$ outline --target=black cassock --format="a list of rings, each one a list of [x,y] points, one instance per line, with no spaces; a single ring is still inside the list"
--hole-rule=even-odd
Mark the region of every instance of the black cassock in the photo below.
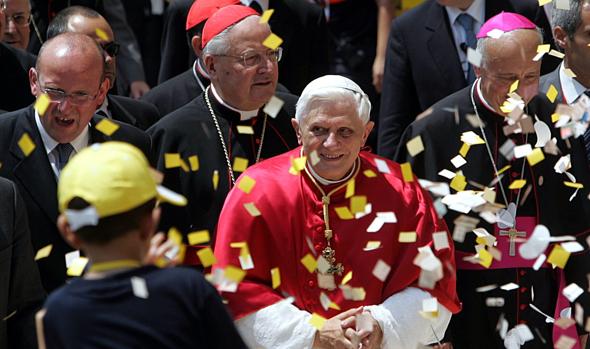
[[[163,185],[186,196],[189,204],[185,207],[163,206],[160,228],[167,232],[170,227],[175,227],[185,235],[190,232],[207,229],[213,236],[220,212],[226,196],[232,185],[225,156],[216,127],[202,94],[191,102],[165,117],[148,130],[152,138],[154,148],[157,158],[157,168],[164,173]],[[223,135],[232,166],[236,157],[247,158],[249,166],[254,164],[260,144],[264,120],[264,114],[261,109],[257,117],[244,121],[240,121],[240,114],[221,105],[209,89],[209,98]],[[277,93],[277,97],[284,101],[283,107],[274,119],[268,115],[260,160],[266,159],[294,148],[298,145],[296,136],[290,121],[294,116],[297,97],[289,94]],[[181,168],[165,168],[165,153],[179,153],[186,164],[188,172]],[[255,135],[239,133],[236,126],[252,126]],[[190,156],[198,156],[199,168],[194,172],[190,167]],[[213,176],[217,170],[218,184],[214,189]],[[236,180],[241,173],[234,173]]]
[[[569,198],[575,191],[562,183],[569,180],[565,175],[556,173],[553,168],[561,155],[544,154],[545,159],[531,167],[525,158],[508,160],[501,154],[500,148],[509,137],[517,145],[523,145],[527,140],[524,134],[504,134],[505,118],[489,110],[474,91],[474,100],[481,118],[492,155],[498,170],[510,165],[499,184],[495,185],[496,203],[505,204],[499,185],[504,187],[508,202],[517,203],[518,191],[507,188],[515,180],[524,179],[528,182],[522,189],[516,217],[533,217],[534,224],[544,224],[553,236],[562,235],[574,235],[587,250],[571,255],[565,269],[566,285],[574,281],[586,291],[588,285],[586,274],[590,268],[590,264],[585,240],[590,228],[586,205],[588,192],[588,167],[581,138],[570,140],[571,149],[560,139],[558,130],[553,127],[550,116],[553,110],[545,96],[540,95],[532,100],[525,111],[530,115],[536,115],[549,126],[563,155],[571,154],[572,170],[570,170],[585,186],[570,203]],[[545,317],[531,308],[530,303],[553,318],[559,282],[558,269],[542,268],[537,271],[529,267],[495,269],[491,268],[478,270],[457,270],[457,284],[458,294],[463,306],[462,311],[452,318],[447,334],[456,349],[479,348],[505,348],[496,327],[502,315],[508,322],[510,329],[521,323],[526,324],[535,336],[534,340],[528,342],[521,348],[552,348],[552,324],[546,323]],[[459,139],[464,132],[473,131],[483,139],[480,128],[469,121],[468,114],[474,115],[469,86],[436,103],[431,114],[412,123],[404,133],[395,159],[401,163],[409,161],[416,177],[434,181],[451,181],[437,174],[444,169],[457,172],[450,160],[458,155],[463,142]],[[465,190],[480,190],[473,182],[489,187],[495,175],[485,144],[471,146],[465,158],[467,163],[460,168],[468,183]],[[475,234],[468,232],[463,243],[455,241],[456,259],[460,264],[463,256],[475,254]],[[407,153],[406,142],[419,135],[424,145],[424,151],[413,157]],[[507,243],[508,237],[497,235],[494,226],[479,217],[477,213],[470,212],[469,216],[481,219],[478,226],[495,235],[499,243]],[[507,292],[499,288],[486,292],[477,292],[476,288],[494,284],[500,286],[514,282],[519,288]],[[455,226],[454,221],[461,213],[450,210],[444,217],[452,233]],[[504,298],[504,305],[497,307],[486,306],[486,298]],[[534,147],[536,140],[536,133],[529,133],[527,142]],[[589,297],[585,294],[576,300],[585,306]],[[532,189],[528,196],[524,195],[529,183]],[[501,259],[511,258],[508,253],[504,253]],[[554,247],[550,246],[545,253],[549,253]],[[520,243],[516,242],[516,256]]]

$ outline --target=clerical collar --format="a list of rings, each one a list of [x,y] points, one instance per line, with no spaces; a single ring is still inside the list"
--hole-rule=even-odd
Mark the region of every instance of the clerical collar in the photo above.
[[[481,77],[479,78],[477,78],[475,82],[476,86],[476,90],[477,96],[478,98],[481,102],[487,109],[495,114],[499,114],[494,109],[485,99],[481,90]]]
[[[257,116],[259,109],[252,110],[248,111],[243,111],[235,108],[231,106],[222,100],[222,99],[218,94],[213,84],[211,84],[211,90],[216,100],[221,104],[227,108],[235,112],[239,113],[241,121],[245,121]]]
[[[36,125],[39,131],[41,138],[47,154],[51,153],[59,143],[55,140],[47,133],[42,124],[38,113],[35,109],[35,119]],[[89,131],[89,127],[87,125],[83,130],[70,144],[74,147],[75,153],[79,153],[83,149],[88,146],[90,139]]]
[[[582,85],[579,81],[567,75],[565,71],[564,63],[562,62],[559,68],[559,77],[561,85],[561,91],[565,102],[569,104],[575,103],[579,97],[583,95],[587,88]]]
[[[201,80],[199,76],[200,75],[204,77],[209,80],[209,76],[208,74],[202,66],[201,61],[198,57],[193,64],[193,70],[192,70],[194,77],[199,85],[202,91],[204,91],[206,87],[204,83]]]
[[[311,164],[307,163],[307,167],[309,170],[309,172],[321,185],[326,186],[337,184],[339,184],[347,181],[352,177],[356,170],[357,165],[357,161],[355,161],[349,173],[343,178],[339,180],[330,180],[322,177],[316,172]]]
[[[249,7],[252,2],[256,2],[259,4],[263,11],[265,11],[269,9],[269,0],[241,0],[242,5],[247,6]]]

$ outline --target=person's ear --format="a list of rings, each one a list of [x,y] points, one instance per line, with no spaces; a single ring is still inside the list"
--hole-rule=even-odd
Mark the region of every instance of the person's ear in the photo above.
[[[81,246],[81,241],[72,229],[67,221],[65,214],[61,214],[58,218],[57,222],[57,226],[59,231],[61,235],[68,244],[74,249],[79,250]]]
[[[563,28],[559,26],[556,26],[553,30],[553,34],[555,43],[561,48],[565,50],[567,48],[569,48],[569,38],[567,34]]]
[[[161,212],[161,207],[155,207],[152,211],[150,215],[146,215],[140,222],[139,232],[140,230],[140,236],[142,240],[150,240],[155,233],[157,229],[160,220]]]
[[[209,75],[211,79],[213,79],[217,77],[216,63],[215,57],[212,55],[207,54],[203,57],[202,62],[204,63],[204,67]]]
[[[375,123],[373,121],[369,121],[365,126],[363,135],[361,147],[364,147],[367,140],[370,134],[370,133],[374,127]]]
[[[202,53],[201,42],[201,36],[199,35],[194,35],[191,39],[191,45],[196,56],[197,57],[201,57]]]
[[[39,86],[38,74],[35,68],[33,67],[31,68],[30,68],[28,73],[30,86],[31,94],[36,97],[40,94],[42,94],[40,84]]]
[[[300,145],[302,145],[302,136],[299,122],[294,118],[292,118],[291,121],[292,126],[296,134],[299,146]]]

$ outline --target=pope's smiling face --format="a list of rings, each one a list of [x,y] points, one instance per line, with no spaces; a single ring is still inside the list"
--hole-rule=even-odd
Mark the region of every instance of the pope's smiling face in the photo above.
[[[364,145],[369,134],[373,127],[373,122],[369,122],[365,125],[358,115],[357,106],[352,99],[317,99],[311,102],[310,111],[299,124],[296,119],[292,120],[299,142],[303,147],[303,153],[308,156],[315,151],[318,156],[319,160],[313,167],[316,173],[325,179],[338,180],[346,176],[353,166],[360,150]]]

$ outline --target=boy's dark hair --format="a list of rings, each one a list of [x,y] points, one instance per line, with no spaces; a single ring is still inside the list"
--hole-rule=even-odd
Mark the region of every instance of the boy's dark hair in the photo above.
[[[133,230],[139,228],[139,222],[147,216],[151,216],[153,210],[156,204],[156,199],[154,198],[135,208],[126,212],[102,218],[100,218],[96,226],[84,226],[75,231],[75,234],[83,241],[90,244],[103,245]],[[91,206],[88,202],[79,197],[75,197],[68,203],[68,209],[81,210]]]

